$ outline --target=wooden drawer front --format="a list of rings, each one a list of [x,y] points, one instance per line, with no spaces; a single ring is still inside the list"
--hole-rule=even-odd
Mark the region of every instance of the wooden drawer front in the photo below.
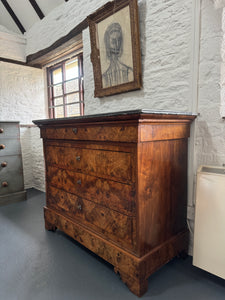
[[[12,155],[21,154],[21,151],[20,144],[19,140],[15,139],[11,139],[5,138],[7,139],[0,139],[0,144],[3,145],[4,149],[0,149],[0,158],[1,156],[5,156]]]
[[[6,176],[10,176],[13,177],[15,173],[19,173],[23,174],[22,162],[21,155],[16,155],[14,156],[1,156],[0,159],[0,175],[1,179]]]
[[[134,188],[130,185],[120,183],[108,180],[101,179],[97,177],[74,172],[49,166],[47,166],[47,180],[48,184],[68,192],[75,194],[84,198],[92,201],[120,212],[130,215],[134,215],[135,198],[134,195],[135,195]]]
[[[91,149],[73,148],[50,146],[46,146],[46,162],[51,165],[56,166],[70,170],[75,170],[75,171],[104,178],[117,180],[123,182],[128,182],[132,181],[132,153],[99,150]]]
[[[0,141],[3,138],[19,138],[20,133],[19,132],[19,123],[15,123],[5,122],[1,123],[0,121]]]
[[[15,192],[22,191],[24,187],[23,177],[22,168],[21,157],[19,156],[7,156],[5,157],[0,157],[0,195],[4,195]],[[5,161],[8,165],[6,167],[2,167],[1,164],[4,163]],[[8,186],[3,186],[6,184],[4,184],[6,181],[7,185]]]
[[[47,207],[49,207],[57,210],[76,220],[80,223],[91,228],[95,231],[102,234],[112,240],[119,243],[123,246],[129,248],[133,248],[133,240],[135,240],[136,232],[136,219],[119,213],[110,209],[72,194],[57,189],[53,187],[49,186],[47,194]]]
[[[108,141],[133,142],[137,142],[138,133],[137,126],[114,126],[97,125],[93,126],[79,126],[75,127],[57,128],[50,128],[42,129],[42,138],[53,139],[58,139],[67,140],[65,139],[74,140],[81,140],[104,141]]]
[[[141,136],[141,140],[142,142],[151,141],[166,140],[170,140],[188,138],[190,134],[190,131],[189,124],[183,123],[185,124],[178,124],[176,123],[172,124],[168,124],[164,123],[166,124],[159,124],[141,125],[140,128]]]

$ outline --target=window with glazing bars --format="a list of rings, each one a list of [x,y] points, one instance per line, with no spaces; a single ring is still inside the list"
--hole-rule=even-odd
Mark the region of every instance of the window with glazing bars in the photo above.
[[[83,75],[83,58],[82,53],[70,59],[66,60],[48,68],[47,67],[48,85],[48,90],[49,118],[59,118],[77,116],[84,114]]]

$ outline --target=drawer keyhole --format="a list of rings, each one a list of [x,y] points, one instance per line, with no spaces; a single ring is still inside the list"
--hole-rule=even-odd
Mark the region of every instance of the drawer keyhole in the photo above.
[[[76,161],[80,161],[80,156],[76,156]]]
[[[81,185],[81,181],[80,178],[77,182],[77,184]]]
[[[74,134],[77,134],[78,130],[78,128],[73,128],[72,130]]]

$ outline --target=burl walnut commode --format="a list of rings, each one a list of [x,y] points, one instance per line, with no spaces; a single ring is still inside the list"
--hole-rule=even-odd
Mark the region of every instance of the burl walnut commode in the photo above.
[[[191,123],[195,116],[188,114],[154,112],[147,110],[137,110],[132,111],[59,119],[38,120],[33,122],[40,127],[44,145],[44,149],[46,169],[46,204],[44,208],[45,226],[47,230],[61,230],[99,256],[113,265],[115,270],[133,293],[139,296],[143,295],[147,290],[148,277],[155,271],[181,252],[187,251],[188,239],[188,231],[186,225],[187,195],[187,146]]]

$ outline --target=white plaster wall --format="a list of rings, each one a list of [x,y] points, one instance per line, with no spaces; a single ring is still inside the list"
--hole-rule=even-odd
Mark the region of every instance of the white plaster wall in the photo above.
[[[215,10],[211,0],[202,0],[201,17],[201,32],[200,51],[199,82],[198,111],[201,115],[197,118],[196,127],[196,146],[197,166],[202,164],[221,165],[225,163],[225,120],[222,119],[220,113],[220,81],[221,59],[222,27],[222,14],[221,10]]]
[[[225,6],[225,0],[211,0],[214,2],[215,8],[221,8]]]
[[[222,26],[223,36],[222,45],[221,54],[222,58],[221,73],[221,106],[220,110],[221,116],[225,117],[225,7],[222,12]],[[225,1],[224,3],[224,8],[225,6]]]
[[[0,120],[15,120],[20,121],[20,124],[32,124],[32,119],[37,119],[46,118],[46,108],[44,96],[44,90],[43,71],[39,69],[8,63],[0,62]],[[23,161],[25,188],[36,187],[44,191],[44,172],[43,153],[39,130],[36,128],[22,127],[20,131]],[[37,179],[37,171],[39,174],[40,179]]]
[[[9,31],[8,29],[1,25],[0,26],[0,57],[5,57],[3,58],[11,59],[24,62],[26,61],[25,51],[26,41],[25,37],[21,34],[17,34]]]

